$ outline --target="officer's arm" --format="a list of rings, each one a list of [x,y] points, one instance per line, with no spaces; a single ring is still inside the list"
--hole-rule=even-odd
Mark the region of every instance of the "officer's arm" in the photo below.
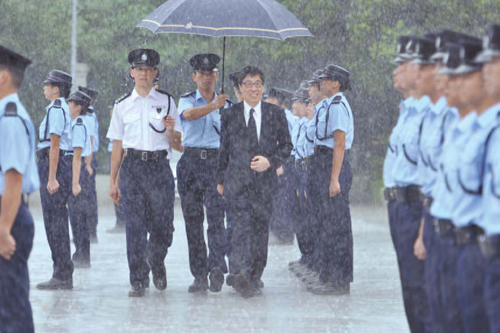
[[[89,171],[91,168],[91,162],[93,157],[94,147],[94,135],[90,136],[91,144],[91,148],[90,155],[85,158],[85,161],[86,167]]]
[[[172,131],[168,131],[168,134],[169,146],[174,149],[180,152],[183,152],[184,150],[182,143],[182,135],[180,132],[173,130]]]
[[[80,176],[82,151],[82,148],[78,147],[74,147],[74,153],[72,167],[73,170],[72,175],[73,173],[72,183],[73,185],[77,185],[79,184]]]
[[[334,145],[333,160],[333,164],[331,176],[331,181],[338,181],[342,165],[344,159],[345,149],[345,145],[346,133],[340,130],[336,130],[334,133]]]
[[[52,181],[56,180],[56,176],[57,172],[59,158],[60,144],[61,137],[59,135],[55,134],[51,134],[50,137],[50,147],[49,162],[50,160],[49,167],[49,176],[48,181]]]
[[[276,170],[285,164],[286,160],[290,157],[291,152],[293,149],[293,145],[291,139],[290,133],[288,127],[288,122],[286,116],[284,112],[278,112],[278,141],[275,149],[272,156],[267,158],[270,164],[270,167],[274,170]]]
[[[188,121],[196,120],[201,118],[207,115],[217,109],[218,109],[217,104],[213,102],[206,105],[197,107],[190,108],[183,111],[182,116]]]
[[[119,171],[123,157],[124,149],[123,151],[122,145],[122,141],[120,140],[114,140],[113,142],[113,146],[111,156],[110,182],[112,186],[118,186],[117,182]]]
[[[22,187],[23,175],[14,169],[11,169],[6,171],[4,175],[5,179],[5,187],[4,192],[1,198],[0,223],[0,234],[5,235],[10,235],[13,224],[18,212],[21,203]]]

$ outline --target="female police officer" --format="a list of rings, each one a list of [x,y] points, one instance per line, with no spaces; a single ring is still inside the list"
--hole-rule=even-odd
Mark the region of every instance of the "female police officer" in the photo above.
[[[43,89],[45,98],[51,102],[47,107],[47,112],[40,126],[37,156],[39,173],[42,186],[40,192],[45,228],[54,263],[53,277],[48,281],[37,285],[38,289],[54,290],[59,289],[72,289],[73,285],[72,281],[73,265],[71,260],[70,247],[67,203],[71,189],[71,166],[63,157],[71,147],[71,122],[69,109],[65,99],[69,94],[72,83],[72,77],[64,72],[53,69],[44,83]]]

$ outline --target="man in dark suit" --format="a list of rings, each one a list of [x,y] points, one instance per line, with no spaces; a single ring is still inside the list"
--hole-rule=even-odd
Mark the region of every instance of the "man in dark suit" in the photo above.
[[[233,287],[246,298],[261,293],[258,284],[267,262],[269,227],[269,221],[272,211],[272,196],[277,180],[276,169],[285,163],[293,148],[285,114],[282,108],[261,101],[265,82],[264,74],[256,67],[248,66],[242,70],[239,88],[243,95],[243,101],[222,112],[221,125],[221,141],[218,165],[218,192],[228,201],[227,216],[233,221],[232,248],[229,258],[231,270],[234,277]]]

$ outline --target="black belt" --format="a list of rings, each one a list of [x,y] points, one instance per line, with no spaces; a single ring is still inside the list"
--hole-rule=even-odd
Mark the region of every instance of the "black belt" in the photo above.
[[[185,147],[183,152],[186,156],[199,158],[204,160],[207,159],[217,158],[218,156],[219,151],[218,149],[214,149],[196,148]]]
[[[433,222],[436,233],[442,237],[447,236],[452,234],[456,228],[455,227],[452,223],[451,220],[445,219],[441,219],[435,218]]]
[[[47,148],[46,148],[36,151],[36,157],[39,159],[46,157],[49,157],[50,153],[50,147],[49,147]],[[68,152],[65,150],[59,150],[59,156],[66,156],[64,155]]]
[[[168,156],[168,152],[167,150],[155,151],[144,151],[129,148],[125,149],[125,156],[140,160],[145,162],[148,161],[158,161]]]
[[[482,229],[475,225],[470,225],[470,226],[459,228],[455,228],[454,230],[455,242],[457,245],[465,245],[476,241],[477,237],[484,235],[484,231]]]
[[[315,146],[314,150],[314,154],[317,155],[333,155],[333,152],[334,150],[335,149],[324,146]],[[348,158],[350,149],[346,149],[344,152],[344,159]]]
[[[478,244],[481,252],[486,259],[489,259],[494,257],[498,257],[500,254],[500,235],[488,236],[484,235],[479,235],[477,238]]]
[[[398,203],[402,203],[419,202],[421,201],[420,192],[420,186],[414,185],[409,185],[411,186],[401,187],[394,187],[392,190],[396,199]]]
[[[387,202],[391,201],[396,200],[395,190],[394,192],[393,188],[385,188],[383,192],[384,196],[384,198]]]

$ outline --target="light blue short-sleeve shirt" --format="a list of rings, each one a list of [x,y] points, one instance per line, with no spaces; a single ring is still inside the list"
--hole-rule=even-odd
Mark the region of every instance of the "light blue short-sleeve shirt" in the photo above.
[[[89,157],[92,151],[91,148],[91,131],[87,127],[85,120],[85,116],[79,116],[72,121],[72,151],[76,148],[82,148],[82,157]]]
[[[0,100],[0,196],[5,192],[5,173],[10,170],[14,169],[23,176],[22,189],[22,194],[29,194],[34,192],[39,189],[40,183],[35,156],[35,128],[28,114],[16,93],[7,96]],[[16,104],[14,109],[10,103]],[[6,110],[8,104],[10,107]]]
[[[93,121],[93,131],[94,141],[93,152],[98,152],[99,150],[100,145],[99,132],[99,123],[94,107],[90,107],[88,108],[94,111],[91,113],[89,113],[89,115]]]
[[[305,143],[300,141],[300,136],[304,136],[306,128],[306,124],[309,120],[305,117],[303,117],[298,119],[293,128],[293,130],[291,134],[292,143],[294,148],[293,149],[292,154],[297,160],[301,159],[305,157],[304,147],[299,146]]]
[[[71,118],[69,108],[64,98],[58,98],[49,104],[46,108],[46,114],[39,128],[39,137],[38,150],[44,149],[50,147],[50,135],[53,134],[60,136],[60,150],[71,150]]]

